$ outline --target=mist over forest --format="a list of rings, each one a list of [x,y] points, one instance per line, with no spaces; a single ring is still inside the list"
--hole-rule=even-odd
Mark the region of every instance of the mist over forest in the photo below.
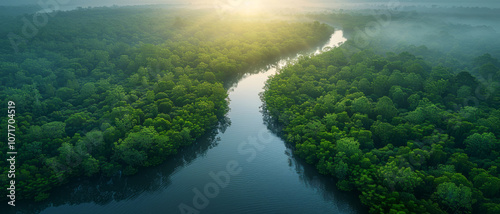
[[[385,5],[389,3],[393,4],[397,3],[403,6],[420,6],[435,7],[439,6],[450,7],[480,7],[497,8],[500,4],[498,1],[492,0],[461,0],[457,1],[451,0],[439,0],[441,1],[427,0],[418,1],[412,0],[392,0],[388,1],[376,0],[356,0],[352,1],[346,0],[293,0],[289,1],[277,0],[267,0],[269,1],[256,0],[256,2],[263,2],[269,5],[279,5],[282,7],[302,7],[305,5],[320,8],[333,8],[341,6],[345,9],[373,7],[379,5]],[[90,6],[110,6],[114,5],[163,4],[203,4],[207,5],[224,3],[228,2],[232,4],[237,4],[245,0],[188,0],[184,1],[178,0],[148,0],[139,2],[134,0],[88,0],[84,1],[72,0],[59,1],[64,5],[81,6],[85,7]],[[11,6],[16,5],[37,5],[39,0],[5,0],[0,3],[0,5],[7,5]]]
[[[85,213],[108,210],[119,213],[134,212],[146,201],[153,203],[146,212],[215,213],[302,213],[311,210],[323,213],[471,213],[499,214],[500,207],[500,2],[495,0],[422,0],[334,0],[187,0],[86,0],[3,0],[0,5],[0,113],[0,145],[17,145],[13,147],[0,146],[0,186],[10,196],[0,198],[0,210],[9,208],[8,213],[56,213],[74,209]],[[272,143],[263,143],[262,132],[272,136]],[[18,151],[15,163],[9,161],[11,149]],[[236,143],[247,136],[249,142]],[[239,176],[238,166],[246,167]],[[14,201],[20,205],[10,210]]]

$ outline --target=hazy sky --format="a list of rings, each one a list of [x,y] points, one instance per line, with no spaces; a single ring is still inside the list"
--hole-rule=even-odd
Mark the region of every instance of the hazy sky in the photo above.
[[[109,6],[114,4],[119,5],[123,5],[152,4],[185,3],[200,3],[212,5],[216,4],[235,5],[264,5],[266,6],[271,5],[275,6],[278,5],[287,7],[316,6],[327,6],[339,4],[358,3],[382,3],[395,2],[396,0],[55,0],[53,1],[68,2],[61,5],[76,6]],[[421,0],[417,1],[413,0],[397,0],[405,4],[429,4],[427,5],[436,4],[462,5],[469,6],[488,6],[497,7],[499,1],[495,0]],[[0,0],[0,5],[36,5],[39,0]],[[51,2],[48,0],[43,0],[40,2]]]
[[[180,3],[188,1],[176,0],[141,0],[143,1],[137,0],[54,0],[61,3],[61,5],[67,4],[68,5],[80,5],[84,6],[93,5],[99,6],[104,5],[111,5],[115,4],[119,5],[138,4],[147,4],[170,3]],[[36,5],[39,0],[1,0],[0,5]],[[40,2],[51,2],[48,0],[43,0]]]

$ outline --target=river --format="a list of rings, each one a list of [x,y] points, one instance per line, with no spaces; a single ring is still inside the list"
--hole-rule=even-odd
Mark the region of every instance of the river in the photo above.
[[[300,54],[269,65],[265,68],[245,75],[229,89],[230,109],[227,115],[227,122],[205,138],[186,148],[161,165],[140,170],[138,174],[133,176],[117,176],[110,178],[80,179],[53,190],[49,199],[43,202],[19,202],[15,209],[20,213],[65,214],[86,214],[139,213],[143,214],[172,213],[190,213],[281,213],[285,214],[300,213],[334,213],[339,214],[366,213],[366,209],[361,204],[355,193],[337,191],[333,178],[318,173],[316,169],[295,156],[289,146],[273,132],[269,130],[262,111],[262,102],[258,94],[262,92],[266,80],[282,66],[293,62]],[[311,49],[306,54],[319,53],[326,47],[332,47],[345,40],[342,31],[336,31],[325,45],[317,49]]]

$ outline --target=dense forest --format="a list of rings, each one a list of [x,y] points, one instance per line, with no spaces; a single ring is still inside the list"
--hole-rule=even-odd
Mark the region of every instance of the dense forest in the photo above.
[[[200,10],[196,11],[123,7],[82,9],[51,14],[49,24],[29,32],[36,35],[19,41],[19,35],[26,35],[23,16],[2,16],[0,33],[7,35],[12,32],[18,37],[0,37],[0,99],[2,103],[15,102],[15,110],[17,150],[21,151],[17,157],[16,187],[18,199],[44,200],[49,196],[51,188],[69,182],[76,177],[128,175],[137,173],[140,167],[158,165],[184,146],[191,144],[218,125],[228,110],[227,90],[223,84],[245,72],[250,67],[318,44],[327,40],[333,29],[317,22],[302,23],[267,20],[268,21],[222,19],[215,14]],[[2,114],[0,137],[1,145],[7,145],[7,116]],[[7,147],[1,146],[0,151],[0,167],[3,172],[8,172]],[[4,189],[8,188],[9,179],[2,175],[0,182]],[[7,106],[2,104],[0,110],[7,113]],[[16,38],[13,46],[11,38]]]
[[[408,52],[425,60],[433,65],[442,65],[457,70],[467,70],[472,71],[476,66],[474,59],[478,56],[488,53],[495,58],[500,58],[500,33],[500,25],[495,20],[499,19],[500,9],[496,8],[466,8],[462,7],[454,8],[401,7],[396,11],[390,10],[386,8],[374,9],[337,11],[320,13],[314,12],[303,16],[309,18],[340,27],[351,41],[349,50],[355,49],[359,51],[370,48],[377,54],[383,55],[387,52]]]
[[[112,201],[126,201],[145,190],[160,189],[180,166],[187,165],[199,154],[208,151],[215,133],[228,127],[229,92],[238,81],[251,71],[260,72],[260,67],[271,68],[279,60],[325,43],[337,27],[341,28],[348,41],[321,54],[303,56],[281,68],[266,83],[262,94],[264,122],[283,139],[295,154],[313,167],[309,170],[334,182],[333,187],[356,194],[371,213],[477,213],[500,214],[500,39],[499,8],[452,8],[411,6],[388,9],[377,1],[373,1],[374,9],[314,11],[310,13],[279,10],[274,14],[255,14],[247,16],[232,11],[222,14],[209,9],[191,9],[187,7],[153,6],[78,8],[71,11],[56,11],[42,15],[38,6],[0,7],[0,36],[0,60],[0,126],[0,170],[5,174],[11,166],[8,153],[9,125],[15,124],[16,170],[16,200],[36,202],[14,212],[39,212],[53,206],[82,203],[108,204]],[[91,192],[82,199],[49,196],[57,186],[73,195],[86,191]],[[126,180],[142,170],[150,170],[162,176]],[[294,156],[287,149],[288,163],[279,169],[302,171],[292,168]],[[155,168],[183,151],[188,158],[173,159],[166,168]],[[2,173],[0,187],[7,190],[11,179]],[[185,192],[167,192],[176,197],[190,191],[197,183],[188,183]],[[78,183],[91,180],[102,180],[96,188],[92,182]],[[277,203],[277,207],[263,207],[270,210],[290,205]],[[239,7],[252,6],[248,1],[240,1]],[[262,211],[256,204],[249,212]],[[301,182],[318,182],[312,178]],[[276,199],[286,203],[287,197]]]
[[[498,169],[500,165],[500,123],[500,91],[497,83],[500,79],[499,61],[488,53],[473,57],[469,70],[454,69],[428,61],[407,52],[379,54],[372,45],[360,51],[351,40],[343,45],[318,56],[301,57],[295,64],[281,69],[278,74],[268,80],[265,91],[262,95],[267,112],[280,126],[283,137],[294,146],[295,153],[317,168],[321,173],[336,177],[338,188],[348,191],[353,190],[359,192],[361,201],[369,207],[371,213],[500,213],[500,175]],[[374,46],[381,43],[374,41]]]

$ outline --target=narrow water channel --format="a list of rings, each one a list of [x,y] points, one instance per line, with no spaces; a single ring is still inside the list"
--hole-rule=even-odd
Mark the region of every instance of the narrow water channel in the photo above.
[[[68,214],[90,213],[94,214],[131,213],[151,214],[164,213],[182,213],[181,208],[187,213],[229,213],[233,214],[254,213],[281,213],[285,214],[302,213],[306,214],[319,213],[366,213],[355,193],[348,193],[337,190],[334,182],[331,178],[321,175],[311,166],[294,156],[285,142],[269,130],[265,124],[259,94],[263,89],[265,82],[279,67],[293,62],[299,54],[269,66],[260,72],[251,72],[229,89],[230,107],[227,117],[231,122],[213,134],[186,149],[160,166],[140,170],[137,175],[125,177],[104,178],[76,181],[55,190],[46,202],[34,203],[19,203],[16,208],[19,213]],[[345,40],[342,31],[336,31],[323,47],[310,51],[305,54],[318,53],[326,47],[332,47]]]

